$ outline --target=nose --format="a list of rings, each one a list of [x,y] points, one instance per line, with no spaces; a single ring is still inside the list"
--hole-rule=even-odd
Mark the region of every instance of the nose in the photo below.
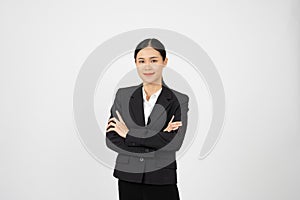
[[[150,63],[146,64],[145,64],[144,68],[147,69],[151,69],[151,67]]]

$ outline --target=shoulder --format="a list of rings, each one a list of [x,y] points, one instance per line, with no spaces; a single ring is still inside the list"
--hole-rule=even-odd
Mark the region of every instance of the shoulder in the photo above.
[[[182,92],[177,91],[177,90],[167,87],[166,86],[167,90],[168,90],[172,93],[172,97],[176,99],[177,97],[177,100],[181,103],[185,103],[189,101],[189,96],[186,94]]]
[[[119,92],[123,92],[132,91],[136,90],[139,86],[140,85],[133,85],[135,86],[122,87],[118,89]]]
[[[139,88],[139,85],[133,85],[135,86],[122,87],[118,88],[117,93],[116,91],[116,96],[119,96],[123,98],[130,96]]]
[[[122,93],[127,92],[134,91],[140,86],[138,85],[133,85],[135,86],[121,87],[118,89],[118,92]]]

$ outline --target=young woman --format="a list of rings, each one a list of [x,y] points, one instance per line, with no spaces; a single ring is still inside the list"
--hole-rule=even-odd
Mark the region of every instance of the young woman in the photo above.
[[[119,88],[116,94],[115,99],[110,111],[111,115],[106,128],[106,145],[112,150],[118,152],[113,176],[118,178],[119,199],[122,200],[179,200],[179,193],[177,185],[177,172],[176,153],[180,148],[184,139],[187,126],[187,118],[189,97],[185,94],[179,92],[168,87],[163,80],[162,73],[168,62],[164,45],[157,39],[152,38],[144,40],[137,45],[134,54],[135,63],[139,77],[144,81],[139,85],[123,88]]]

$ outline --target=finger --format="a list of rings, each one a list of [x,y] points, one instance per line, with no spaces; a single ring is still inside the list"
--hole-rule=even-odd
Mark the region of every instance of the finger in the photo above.
[[[174,128],[178,128],[181,127],[177,125],[173,125],[172,124],[171,129],[174,130]]]
[[[118,110],[116,110],[116,112],[118,116],[119,122],[120,120],[123,124],[124,122]]]
[[[178,127],[182,126],[182,124],[172,124],[172,127]]]
[[[176,130],[180,127],[177,127],[172,130]]]
[[[177,127],[176,125],[171,125],[170,128],[173,129]]]
[[[116,124],[112,122],[111,122],[107,125],[106,129],[111,126],[113,126],[113,128]]]
[[[182,123],[182,121],[174,121],[176,122],[171,122],[174,123]]]
[[[116,123],[116,121],[119,121],[114,117],[113,117],[109,119],[108,123],[112,121]]]
[[[111,125],[115,126],[117,124],[113,121],[111,121],[106,125],[109,126]]]
[[[114,128],[109,128],[106,132],[114,131],[116,129]]]
[[[182,124],[172,124],[175,126],[182,126]]]
[[[173,123],[172,122],[174,118],[174,115],[172,115],[172,117],[169,123]]]
[[[170,124],[178,125],[182,125],[182,122],[173,122]]]

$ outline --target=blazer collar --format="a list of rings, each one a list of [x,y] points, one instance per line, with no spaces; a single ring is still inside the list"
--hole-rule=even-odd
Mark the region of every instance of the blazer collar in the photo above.
[[[132,93],[129,104],[130,104],[130,113],[132,113],[133,119],[133,120],[137,125],[141,126],[145,126],[144,108],[143,101],[143,96],[142,89],[143,83],[142,83],[137,86],[137,87],[133,93]],[[170,88],[162,81],[162,90],[159,96],[158,97],[156,102],[150,115],[150,120],[148,120],[148,123],[151,122],[151,124],[155,123],[156,119],[162,114],[164,110],[166,110],[170,103],[172,98],[172,92]],[[157,104],[159,104],[165,109],[163,110],[158,108]],[[155,118],[152,117],[155,116]]]

